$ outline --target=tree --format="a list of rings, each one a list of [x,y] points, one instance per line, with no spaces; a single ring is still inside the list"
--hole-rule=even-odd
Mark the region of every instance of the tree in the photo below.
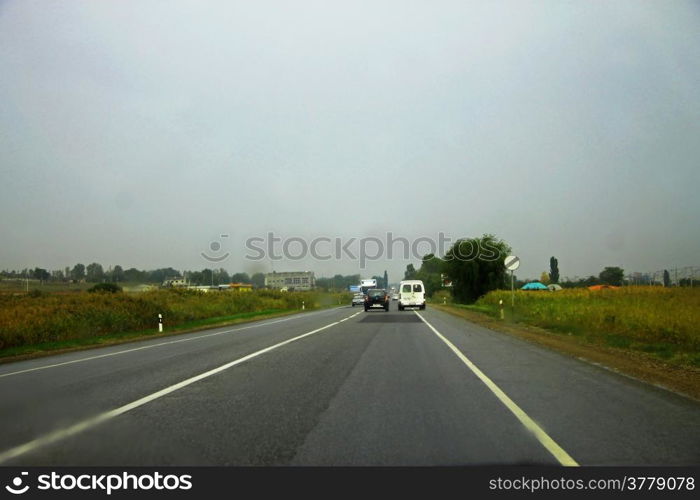
[[[115,265],[114,269],[112,271],[112,278],[111,276],[112,281],[117,282],[124,281],[124,272],[123,268],[119,265]]]
[[[684,287],[693,286],[697,286],[698,280],[691,278],[683,278],[679,280],[679,286]]]
[[[162,268],[145,272],[144,271],[145,281],[152,283],[163,283],[166,279],[173,278],[179,278],[181,275],[179,271],[174,269],[171,266],[166,268]]]
[[[580,283],[585,287],[597,285],[601,283],[600,279],[592,275],[587,278],[580,280]]]
[[[386,269],[384,272],[383,282],[384,280],[384,287],[387,288],[389,287],[388,274]]]
[[[79,263],[75,265],[71,271],[70,275],[71,279],[75,280],[76,281],[81,281],[85,276],[85,267],[83,264]]]
[[[511,252],[510,245],[490,234],[484,234],[481,238],[461,239],[456,241],[446,254],[444,267],[453,284],[452,291],[456,300],[465,303],[472,303],[488,292],[506,286],[506,269],[504,265],[504,258]]]
[[[204,281],[203,277],[203,273],[200,271],[185,271],[186,279],[188,283],[192,285],[201,285]]]
[[[347,291],[350,286],[357,286],[360,282],[360,274],[342,276],[341,274],[337,274],[332,277],[320,277],[315,280],[315,287],[324,290],[334,290]]]
[[[415,279],[417,271],[416,270],[413,264],[408,264],[406,270],[404,274],[404,279],[407,280]]]
[[[541,283],[546,285],[550,283],[550,275],[546,272],[544,270],[541,274],[539,282],[540,281]]]
[[[87,266],[86,271],[86,280],[89,282],[101,282],[104,277],[104,272],[102,267],[100,263],[93,262]]]
[[[217,271],[217,275],[219,283],[220,284],[222,284],[234,282],[225,269],[221,268]],[[249,283],[249,277],[247,282],[246,280],[245,283]],[[247,273],[246,276],[247,278]]]
[[[131,282],[146,282],[146,275],[145,271],[142,271],[132,267],[124,271],[124,281]]]
[[[254,273],[251,277],[251,281],[255,288],[263,288],[265,285],[265,276],[263,273],[259,272],[258,273]]]
[[[621,286],[624,276],[624,272],[622,268],[616,267],[605,267],[603,271],[599,275],[599,279],[601,283],[613,286]]]
[[[420,268],[415,275],[415,279],[422,280],[425,286],[427,296],[432,297],[434,293],[442,288],[442,274],[444,271],[444,261],[438,257],[431,253],[432,254],[426,254],[422,259],[422,263]]]
[[[668,271],[669,270],[664,270],[663,273],[663,283],[664,287],[669,287],[670,285],[670,275]]]
[[[200,284],[205,285],[212,285],[213,283],[213,271],[214,270],[206,268],[208,269],[203,269],[201,272],[201,280]]]
[[[559,283],[559,278],[560,278],[558,265],[558,261],[553,255],[550,259],[550,271],[549,276],[551,284],[552,283]]]
[[[251,283],[251,279],[247,273],[243,272],[244,273],[234,273],[231,277],[231,282],[236,283]],[[263,286],[264,284],[264,275],[263,277]]]
[[[42,283],[50,278],[50,274],[46,269],[40,268],[38,268],[38,267],[34,269],[33,274],[34,279],[37,279]]]

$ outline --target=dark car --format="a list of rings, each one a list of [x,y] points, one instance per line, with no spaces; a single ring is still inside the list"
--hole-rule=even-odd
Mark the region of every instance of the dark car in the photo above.
[[[385,309],[385,311],[389,311],[390,297],[387,293],[385,289],[370,289],[365,296],[364,308],[366,312],[373,307],[379,306]]]

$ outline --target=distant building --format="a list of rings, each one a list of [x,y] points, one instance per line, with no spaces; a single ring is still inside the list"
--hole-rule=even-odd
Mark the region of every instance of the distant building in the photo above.
[[[186,286],[186,282],[185,278],[179,277],[175,277],[177,278],[169,278],[164,281],[162,285],[164,287],[184,287]]]
[[[303,272],[275,272],[265,274],[265,287],[275,289],[281,289],[285,288],[289,291],[305,291],[315,289],[315,279],[314,272],[310,271],[305,271]]]

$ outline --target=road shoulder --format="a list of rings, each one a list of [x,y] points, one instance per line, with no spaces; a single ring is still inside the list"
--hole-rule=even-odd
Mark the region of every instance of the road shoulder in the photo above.
[[[541,328],[522,324],[507,323],[478,312],[455,308],[448,305],[429,305],[434,309],[439,310],[494,331],[508,334],[582,360],[601,366],[615,372],[629,376],[700,401],[700,370],[669,365],[642,353],[628,351],[585,343],[576,337],[551,332]]]

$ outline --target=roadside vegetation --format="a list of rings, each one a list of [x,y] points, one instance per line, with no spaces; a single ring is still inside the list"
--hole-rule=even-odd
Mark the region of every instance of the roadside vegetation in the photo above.
[[[504,306],[504,323],[520,323],[536,326],[566,337],[572,337],[590,344],[641,352],[677,366],[700,367],[700,288],[670,287],[629,286],[617,289],[592,290],[584,289],[568,289],[555,292],[515,291],[515,307],[511,309],[511,292],[504,290],[491,291],[471,305],[451,304],[454,307],[483,313],[500,320],[500,300]],[[435,302],[442,305],[443,299]]]
[[[349,303],[350,293],[284,292],[270,290],[257,290],[249,292],[204,292],[182,289],[166,289],[135,293],[124,293],[116,289],[98,290],[104,286],[91,292],[61,293],[31,292],[27,294],[0,294],[0,357],[31,351],[27,346],[45,346],[36,350],[62,347],[67,344],[80,345],[103,342],[107,338],[135,331],[145,335],[157,333],[158,314],[162,314],[166,332],[176,327],[218,324],[259,316],[281,314],[305,309],[309,310]]]

